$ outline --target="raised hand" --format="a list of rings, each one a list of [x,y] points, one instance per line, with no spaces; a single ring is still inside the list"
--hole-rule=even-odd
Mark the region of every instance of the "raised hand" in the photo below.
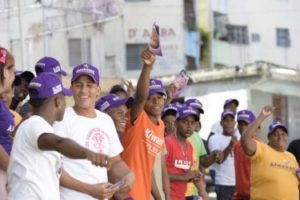
[[[154,54],[150,51],[149,52],[149,48],[147,46],[143,51],[141,55],[142,60],[143,58],[144,64],[145,66],[152,67],[154,63],[156,58]]]
[[[261,115],[265,118],[269,117],[273,112],[275,109],[275,107],[273,106],[268,105],[264,107],[261,112]]]
[[[127,95],[128,97],[132,97],[134,93],[134,87],[131,81],[129,80],[123,80],[123,82],[127,89]]]

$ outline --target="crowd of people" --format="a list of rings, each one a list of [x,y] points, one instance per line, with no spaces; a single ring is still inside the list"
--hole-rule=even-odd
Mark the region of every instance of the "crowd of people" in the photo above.
[[[201,117],[206,112],[200,100],[194,97],[175,98],[176,86],[172,83],[164,87],[161,80],[151,78],[151,73],[156,57],[147,46],[141,54],[143,65],[135,88],[130,81],[124,83],[126,87],[119,85],[113,86],[108,94],[101,96],[100,75],[97,67],[87,63],[80,64],[73,68],[69,90],[62,85],[62,77],[68,75],[63,70],[58,60],[52,57],[44,57],[35,63],[35,74],[29,71],[15,71],[14,56],[6,49],[0,46],[0,199],[17,200],[49,199],[76,200],[108,199],[123,200],[147,200],[151,198],[157,200],[208,200],[209,196],[206,187],[205,175],[209,173],[214,184],[217,200],[299,200],[299,179],[297,175],[300,157],[298,140],[292,142],[288,148],[289,152],[285,150],[288,139],[288,129],[285,123],[274,121],[269,126],[267,143],[260,139],[259,127],[267,117],[271,116],[275,107],[266,105],[257,116],[249,109],[238,110],[239,103],[238,99],[224,99],[224,110],[214,124],[207,140],[203,140],[199,134],[201,127]],[[73,96],[74,105],[67,106],[65,96]]]

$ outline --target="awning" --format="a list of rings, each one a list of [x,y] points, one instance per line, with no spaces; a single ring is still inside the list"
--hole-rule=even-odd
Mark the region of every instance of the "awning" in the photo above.
[[[271,79],[264,79],[266,80],[261,80],[256,83],[250,87],[251,89],[256,90],[263,92],[276,94],[286,96],[293,96],[300,97],[300,83],[298,82],[294,82],[281,80]]]

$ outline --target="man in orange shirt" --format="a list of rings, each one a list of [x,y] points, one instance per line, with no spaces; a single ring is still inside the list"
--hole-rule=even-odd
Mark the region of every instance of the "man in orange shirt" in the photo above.
[[[157,155],[164,147],[164,126],[160,116],[162,110],[164,106],[164,100],[165,92],[161,80],[150,79],[150,72],[155,61],[155,57],[148,48],[143,51],[142,56],[144,63],[138,82],[136,90],[135,102],[132,107],[129,113],[129,118],[126,129],[122,138],[122,143],[124,150],[121,155],[122,159],[135,174],[136,180],[131,191],[129,192],[129,196],[136,200],[146,200],[150,199],[152,175],[153,168],[155,159]],[[156,199],[160,197],[153,197]]]
[[[250,200],[250,165],[251,165],[249,157],[245,154],[240,142],[241,141],[239,141],[235,143],[234,148],[234,155],[235,173],[236,183],[235,192],[233,196],[233,200]],[[254,114],[249,110],[242,110],[237,113],[237,115],[238,129],[241,135],[245,131],[249,124],[251,124],[256,118]]]

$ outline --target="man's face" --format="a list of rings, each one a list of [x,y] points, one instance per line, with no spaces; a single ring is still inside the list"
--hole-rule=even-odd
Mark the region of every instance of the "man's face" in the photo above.
[[[120,134],[124,133],[128,119],[127,114],[128,109],[127,109],[126,105],[120,105],[122,106],[108,108],[106,111],[107,114],[113,119],[117,132]]]
[[[146,100],[145,108],[144,106],[144,108],[148,115],[152,116],[156,118],[160,117],[164,104],[164,98],[162,94],[157,93],[152,95]]]
[[[192,115],[190,115],[183,119],[181,119],[176,121],[176,127],[177,131],[176,132],[177,134],[181,134],[182,137],[187,138],[191,136],[195,130],[196,128],[196,121],[194,116]]]
[[[170,134],[174,134],[176,130],[175,124],[176,118],[174,115],[167,115],[163,117],[162,120],[164,122],[165,128],[165,136],[169,135]]]
[[[245,121],[238,121],[238,129],[240,134],[241,134],[245,131],[249,124]]]
[[[86,76],[81,76],[76,79],[76,80],[72,82],[71,88],[73,95],[74,100],[75,102],[75,106],[76,108],[87,109],[94,109],[96,100],[97,98],[100,94],[100,86],[95,83],[90,77]]]
[[[223,126],[223,132],[225,135],[229,135],[232,136],[234,132],[235,120],[235,118],[234,117],[230,115],[226,115],[222,120],[221,123],[222,128]]]
[[[28,93],[28,88],[29,84],[25,79],[21,77],[21,84],[16,86],[15,87],[14,94],[14,98],[19,101],[22,101],[27,97]]]

